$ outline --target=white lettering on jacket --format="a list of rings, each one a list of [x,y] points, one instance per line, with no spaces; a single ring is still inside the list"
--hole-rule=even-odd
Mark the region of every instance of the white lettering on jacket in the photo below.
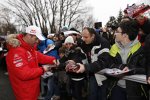
[[[14,54],[13,65],[14,63],[15,67],[19,67],[23,66],[23,62],[22,57],[17,54]]]

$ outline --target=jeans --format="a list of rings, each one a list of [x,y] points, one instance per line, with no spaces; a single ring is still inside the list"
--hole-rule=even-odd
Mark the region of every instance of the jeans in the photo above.
[[[89,90],[89,95],[88,100],[100,100],[101,96],[100,98],[101,94],[100,96],[101,86],[98,86],[96,79],[94,75],[91,76],[89,76],[89,88],[88,92]]]
[[[51,76],[50,76],[48,80],[47,86],[48,88],[47,93],[45,97],[45,100],[51,100],[52,96],[55,95],[59,96],[60,95],[59,91],[60,93],[58,85],[58,80],[57,80],[55,75]]]

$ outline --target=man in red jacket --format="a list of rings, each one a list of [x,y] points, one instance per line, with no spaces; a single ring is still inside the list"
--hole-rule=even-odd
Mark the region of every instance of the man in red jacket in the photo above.
[[[20,46],[14,47],[13,44],[9,44],[9,51],[6,57],[7,66],[9,75],[9,77],[12,87],[14,93],[16,98],[16,100],[37,100],[40,90],[40,77],[44,72],[49,70],[49,66],[39,67],[39,64],[56,64],[56,59],[53,57],[48,56],[44,55],[37,51],[36,52],[35,46],[38,42],[40,40],[44,40],[44,38],[42,35],[40,28],[36,26],[30,26],[26,28],[26,33],[24,34],[17,35],[16,39],[18,39],[20,43]]]

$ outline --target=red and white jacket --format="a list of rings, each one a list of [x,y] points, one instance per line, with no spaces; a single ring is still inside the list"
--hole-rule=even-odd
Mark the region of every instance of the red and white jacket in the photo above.
[[[38,94],[39,96],[40,88],[40,77],[43,73],[43,69],[38,65],[39,63],[44,64],[53,64],[54,57],[47,56],[35,50],[35,48],[34,48],[29,45],[22,39],[23,37],[23,35],[20,35],[17,37],[21,43],[21,46],[15,48],[11,47],[9,49],[8,55],[6,56],[6,60],[9,76],[9,77],[12,87],[14,93],[16,98],[16,100],[37,100]]]

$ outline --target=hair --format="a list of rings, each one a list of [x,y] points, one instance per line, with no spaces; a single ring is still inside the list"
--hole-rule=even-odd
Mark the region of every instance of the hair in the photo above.
[[[97,34],[95,30],[92,28],[86,27],[82,30],[86,30],[85,29],[89,32],[92,37],[93,33],[94,35]]]
[[[64,32],[60,32],[59,35],[63,35],[64,37]]]
[[[135,39],[137,37],[139,30],[139,25],[137,21],[135,20],[131,20],[127,21],[122,21],[119,26],[122,30],[122,34],[127,34],[129,38],[131,41]]]
[[[67,47],[64,46],[60,47],[58,51],[59,51],[59,54],[62,54],[60,53],[65,54],[66,50],[66,48]]]

